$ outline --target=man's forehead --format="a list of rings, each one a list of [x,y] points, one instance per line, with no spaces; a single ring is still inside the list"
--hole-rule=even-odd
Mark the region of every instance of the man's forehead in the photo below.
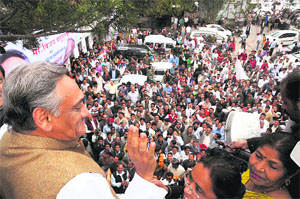
[[[69,77],[65,75],[59,80],[58,81],[56,88],[57,94],[65,98],[67,97],[71,97],[75,99],[79,99],[83,98],[83,94],[81,90],[80,90],[78,86],[75,82],[75,80],[74,80]]]

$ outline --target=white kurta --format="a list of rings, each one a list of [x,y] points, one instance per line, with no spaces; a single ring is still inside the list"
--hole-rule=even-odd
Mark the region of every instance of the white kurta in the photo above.
[[[101,174],[95,173],[81,173],[73,178],[66,184],[62,188],[57,195],[57,199],[82,199],[86,198],[93,199],[110,199],[114,198],[110,190],[109,185],[105,178]],[[167,193],[167,191],[147,181],[142,178],[136,173],[133,179],[129,184],[128,188],[126,189],[125,194],[119,195],[119,198],[124,199],[141,199],[139,198],[148,199],[154,198],[157,199],[164,198]]]

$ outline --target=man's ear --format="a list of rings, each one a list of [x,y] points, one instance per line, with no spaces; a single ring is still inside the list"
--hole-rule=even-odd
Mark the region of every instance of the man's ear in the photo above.
[[[33,119],[37,127],[38,128],[44,131],[50,132],[51,130],[52,132],[52,125],[51,121],[52,115],[48,112],[50,111],[43,109],[45,108],[38,107],[34,109],[33,114]]]

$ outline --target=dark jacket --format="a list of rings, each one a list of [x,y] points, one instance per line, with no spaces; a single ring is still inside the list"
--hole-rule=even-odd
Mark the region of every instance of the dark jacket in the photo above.
[[[116,70],[115,78],[119,78],[120,76],[120,71],[116,69],[115,72]],[[110,70],[109,73],[110,78],[112,78],[112,70]]]

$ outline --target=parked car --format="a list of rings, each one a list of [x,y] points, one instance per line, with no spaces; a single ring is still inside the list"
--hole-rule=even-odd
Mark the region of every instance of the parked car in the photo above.
[[[270,35],[266,35],[266,36],[269,40],[271,43],[275,38],[276,43],[278,44],[283,43],[284,46],[289,45],[293,43],[298,41],[299,36],[299,31],[289,30],[280,30],[272,33]]]
[[[297,65],[295,66],[300,65],[300,52],[297,52],[292,54],[287,55],[288,59],[289,57],[289,62],[291,62],[295,64]],[[296,61],[297,59],[297,63]]]
[[[200,36],[200,34],[203,38],[211,36],[216,38],[216,42],[220,44],[223,42],[221,41],[226,41],[227,38],[222,36],[221,35],[217,33],[218,32],[214,30],[209,28],[202,28],[198,30],[193,30],[190,35],[191,38],[194,39],[192,38],[197,38],[197,40]]]
[[[147,53],[150,54],[154,53],[154,51],[152,49],[145,45],[136,45],[122,44],[117,46],[115,51],[113,52],[113,56],[120,55],[121,55],[127,59],[129,59],[132,57],[134,57],[140,60],[144,58]]]
[[[162,35],[150,35],[145,37],[144,44],[148,46],[152,49],[157,43],[159,46],[159,47],[164,49],[165,51],[166,52],[172,50],[172,48],[174,48],[176,43],[172,38],[166,37]]]
[[[292,44],[288,46],[283,48],[283,52],[288,54],[298,52],[300,52],[300,40],[299,42],[295,42]]]
[[[219,32],[221,33],[219,34],[225,34],[226,36],[230,36],[230,37],[232,36],[232,32],[230,30],[226,29],[221,26],[217,24],[209,24],[207,25],[206,26],[206,27],[214,29]]]

